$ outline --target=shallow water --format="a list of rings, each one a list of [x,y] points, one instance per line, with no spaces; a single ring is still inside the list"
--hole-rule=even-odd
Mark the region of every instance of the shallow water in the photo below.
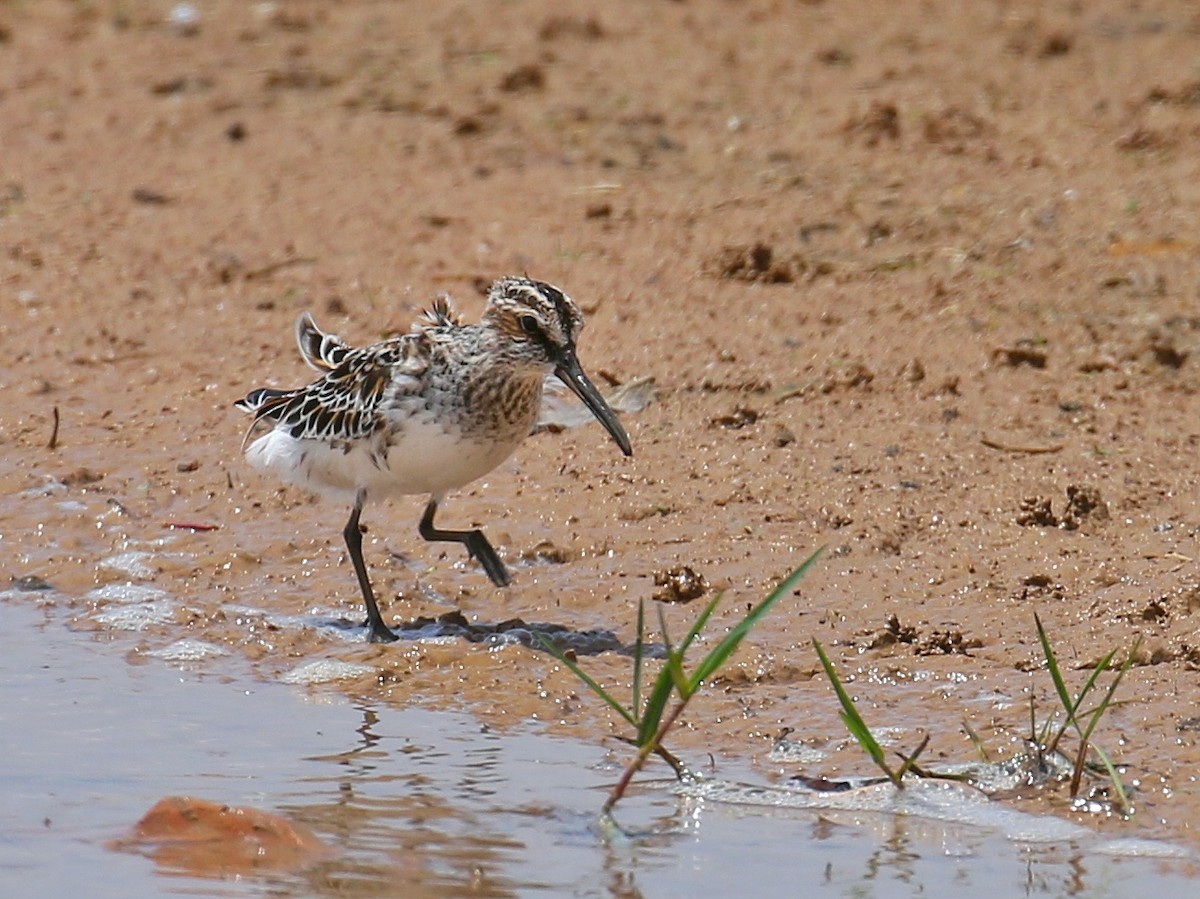
[[[662,780],[643,783],[619,808],[630,837],[603,839],[594,816],[617,769],[601,748],[531,731],[497,733],[465,715],[355,703],[319,688],[255,682],[240,661],[179,644],[168,656],[143,657],[125,635],[99,637],[68,630],[45,595],[13,591],[0,598],[0,875],[0,896],[276,895],[727,895],[741,893],[881,896],[950,895],[984,887],[996,895],[1193,895],[1187,861],[1143,857],[1168,847],[1124,846],[1142,857],[1116,858],[1093,836],[1079,830],[1035,842],[1008,840],[1003,829],[860,808],[806,808],[762,790],[717,783],[680,795]],[[175,793],[280,813],[309,825],[336,853],[301,872],[207,878],[142,853],[109,849],[155,801]]]

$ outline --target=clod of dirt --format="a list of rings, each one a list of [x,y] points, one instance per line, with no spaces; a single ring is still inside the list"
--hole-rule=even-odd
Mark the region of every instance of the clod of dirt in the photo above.
[[[1169,663],[1185,657],[1187,653],[1174,650],[1156,641],[1152,641],[1139,646],[1137,650],[1132,653],[1133,665],[1141,667],[1157,665]],[[1087,659],[1081,664],[1076,665],[1077,670],[1094,669],[1100,660],[1098,657],[1094,659]]]
[[[750,245],[734,245],[723,247],[710,267],[719,278],[754,283],[792,283],[809,269],[808,263],[798,254],[782,258],[777,257],[773,248],[767,244],[760,242]]]
[[[816,60],[824,65],[833,66],[848,66],[852,64],[854,59],[853,54],[849,51],[840,47],[831,47],[818,51],[815,55]]]
[[[63,476],[60,480],[65,486],[70,487],[84,486],[98,482],[104,478],[104,474],[86,467],[82,467]]]
[[[1166,367],[1177,369],[1183,367],[1189,356],[1189,352],[1178,348],[1173,338],[1169,335],[1155,332],[1151,334],[1148,343],[1148,348],[1155,362]]]
[[[1043,574],[1032,574],[1023,579],[1021,592],[1015,597],[1020,600],[1026,600],[1036,597],[1043,598],[1048,596],[1054,599],[1061,599],[1065,598],[1065,592],[1061,585],[1055,584],[1050,576]]]
[[[499,85],[500,90],[511,93],[516,93],[540,90],[545,87],[545,74],[541,67],[535,64],[524,64],[505,74]]]
[[[544,562],[554,564],[564,564],[572,558],[570,551],[559,546],[548,540],[543,540],[531,548],[521,553],[521,560],[529,562]]]
[[[148,205],[166,205],[172,202],[171,198],[165,194],[151,188],[143,187],[137,187],[132,192],[132,198],[136,202]]]
[[[893,613],[886,621],[884,627],[873,634],[871,640],[868,644],[869,649],[879,648],[900,643],[911,644],[915,642],[919,635],[917,629],[912,625],[902,626],[897,615]]]
[[[35,575],[25,575],[21,576],[13,577],[11,582],[14,590],[21,592],[31,592],[48,591],[54,589],[51,583],[39,576]]]
[[[969,650],[982,647],[982,641],[977,638],[965,638],[960,631],[947,631],[933,631],[915,647],[916,655],[923,656],[944,654],[948,655],[953,654],[970,655]]]
[[[741,429],[756,422],[759,418],[759,413],[754,409],[742,406],[738,406],[730,413],[712,418],[712,424],[719,427],[729,429]]]
[[[459,136],[473,136],[481,134],[487,129],[487,124],[483,117],[476,115],[467,114],[462,116],[455,120],[453,127],[453,133]]]
[[[1077,368],[1081,373],[1096,373],[1106,371],[1118,371],[1120,367],[1117,361],[1111,356],[1103,354],[1097,354],[1087,357],[1078,363]]]
[[[950,145],[950,149],[957,149],[961,151],[964,142],[982,137],[988,134],[991,129],[987,122],[972,113],[957,106],[949,106],[935,113],[931,112],[926,114],[923,119],[923,135],[926,141],[933,144]]]
[[[854,523],[854,519],[843,511],[830,509],[826,507],[822,507],[820,511],[823,520],[828,527],[834,530],[839,530],[843,528],[848,527]]]
[[[1016,524],[1023,526],[1057,527],[1059,523],[1057,516],[1053,513],[1050,500],[1039,496],[1022,499],[1020,506],[1020,511],[1016,518]]]
[[[1097,488],[1074,485],[1070,485],[1066,488],[1067,504],[1059,526],[1069,531],[1077,529],[1085,518],[1092,518],[1096,520],[1106,520],[1110,517],[1107,506],[1103,501]]]
[[[850,361],[842,364],[830,367],[819,386],[820,393],[829,394],[843,390],[859,388],[868,388],[874,378],[874,373],[862,361]]]
[[[1063,56],[1069,53],[1072,48],[1074,40],[1073,35],[1057,32],[1049,35],[1045,38],[1037,54],[1040,59],[1053,58]]]
[[[1170,617],[1168,611],[1162,602],[1158,599],[1153,599],[1140,611],[1139,616],[1142,621],[1157,623],[1161,623]]]
[[[849,136],[861,136],[869,147],[875,147],[884,139],[895,141],[899,139],[901,134],[899,112],[894,104],[876,100],[872,102],[867,111],[859,116],[851,117],[843,127],[843,132]]]
[[[710,587],[704,576],[688,566],[678,566],[655,574],[653,579],[657,588],[652,597],[655,601],[671,603],[687,603],[704,595]]]
[[[898,376],[903,380],[913,384],[919,383],[925,379],[926,373],[924,366],[920,360],[914,358],[905,364],[901,369]]]
[[[1043,370],[1047,365],[1048,357],[1046,352],[1022,341],[1011,347],[1003,347],[994,349],[992,353],[993,361],[1010,367],[1017,367],[1024,365]]]
[[[774,445],[781,448],[793,444],[797,439],[794,433],[790,429],[783,425],[777,425],[773,437],[773,441]]]
[[[1023,526],[1059,527],[1065,530],[1077,530],[1085,519],[1107,520],[1109,516],[1108,509],[1097,488],[1074,485],[1069,485],[1066,489],[1067,502],[1062,517],[1055,515],[1050,500],[1041,496],[1022,499],[1020,506],[1020,512],[1016,518],[1016,523]]]

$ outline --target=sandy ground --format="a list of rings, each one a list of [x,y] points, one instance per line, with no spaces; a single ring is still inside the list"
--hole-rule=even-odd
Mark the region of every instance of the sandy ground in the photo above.
[[[521,618],[632,641],[636,606],[682,565],[728,596],[710,626],[716,635],[820,544],[828,555],[688,714],[676,751],[763,759],[782,727],[816,746],[844,746],[844,732],[809,641],[819,637],[847,675],[868,719],[910,749],[929,733],[928,761],[971,759],[964,720],[997,756],[1020,749],[1033,694],[1042,716],[1054,705],[1033,622],[1040,614],[1076,686],[1086,664],[1143,638],[1121,698],[1095,736],[1127,769],[1138,811],[1131,833],[1187,839],[1200,824],[1196,515],[1200,317],[1200,14],[1190,2],[921,3],[734,1],[583,3],[196,2],[194,23],[171,23],[169,2],[0,4],[0,477],[4,568],[25,587],[48,582],[84,625],[103,630],[104,586],[133,578],[176,601],[167,617],[143,622],[146,647],[188,636],[240,649],[270,678],[320,658],[366,663],[372,672],[342,686],[396,702],[468,708],[495,724],[537,718],[589,740],[622,729],[545,654],[457,640],[373,646],[279,620],[360,619],[360,598],[339,536],[348,510],[251,472],[237,451],[247,421],[230,404],[253,386],[304,383],[290,333],[299,311],[357,343],[402,330],[441,291],[475,317],[490,279],[523,271],[567,289],[589,316],[579,356],[602,386],[654,378],[659,402],[625,419],[636,453],[626,461],[596,424],[532,436],[509,464],[446,501],[442,526],[483,525],[517,574],[513,588],[497,591],[457,547],[428,546],[415,534],[421,499],[370,508],[366,554],[389,621],[460,611],[477,627]],[[628,683],[629,657],[609,651],[583,660],[605,682]],[[1019,801],[1096,823],[1055,790]],[[843,747],[821,771],[867,770],[865,758]],[[665,609],[680,634],[700,605]],[[128,551],[152,553],[148,572],[121,560]]]

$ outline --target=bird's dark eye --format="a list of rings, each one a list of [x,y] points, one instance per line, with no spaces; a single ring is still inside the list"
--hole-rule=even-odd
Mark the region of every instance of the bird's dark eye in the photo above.
[[[538,321],[533,315],[522,315],[519,320],[522,330],[527,334],[533,336],[539,335],[541,331]]]

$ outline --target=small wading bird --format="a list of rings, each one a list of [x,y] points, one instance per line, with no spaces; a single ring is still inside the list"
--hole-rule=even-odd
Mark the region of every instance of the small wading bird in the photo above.
[[[430,498],[417,529],[426,541],[460,542],[478,560],[493,583],[504,587],[512,581],[501,559],[480,530],[458,531],[435,528],[434,518],[443,495],[486,474],[510,456],[537,423],[545,377],[552,372],[582,399],[627,456],[633,454],[627,434],[577,361],[575,343],[584,321],[578,306],[558,288],[529,278],[507,277],[492,285],[480,324],[462,324],[445,300],[440,300],[405,334],[362,348],[352,348],[336,336],[322,332],[307,312],[296,323],[296,337],[303,360],[323,375],[308,386],[291,390],[255,389],[235,405],[255,416],[242,447],[253,466],[277,471],[286,481],[352,499],[352,509],[344,537],[366,606],[370,641],[397,640],[380,614],[363,559],[360,515],[367,500],[390,495],[428,494]],[[260,424],[267,430],[251,441]]]

